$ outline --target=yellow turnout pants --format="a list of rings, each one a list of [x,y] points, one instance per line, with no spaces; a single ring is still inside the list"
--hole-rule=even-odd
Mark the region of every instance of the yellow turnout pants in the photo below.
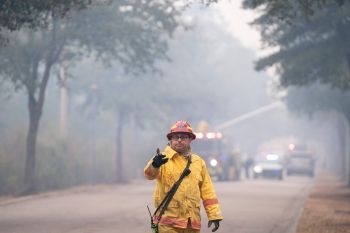
[[[186,229],[171,227],[173,226],[163,225],[159,224],[158,226],[159,230],[159,233],[200,233],[200,230],[193,229],[191,228],[186,228]]]

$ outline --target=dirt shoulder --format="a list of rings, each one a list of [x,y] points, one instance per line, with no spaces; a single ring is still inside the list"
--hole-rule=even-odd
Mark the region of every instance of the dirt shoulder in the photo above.
[[[323,173],[318,175],[308,198],[305,203],[303,212],[300,217],[296,232],[297,233],[350,233],[350,187],[346,187],[344,182],[340,181],[339,177],[332,175]]]

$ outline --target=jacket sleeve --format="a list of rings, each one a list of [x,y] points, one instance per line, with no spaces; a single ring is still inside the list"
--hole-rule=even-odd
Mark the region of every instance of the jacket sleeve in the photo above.
[[[152,163],[153,159],[151,159],[147,164],[145,168],[144,169],[144,175],[146,179],[151,180],[152,180],[158,177],[160,173],[160,169],[162,168],[156,168],[152,166]]]
[[[220,208],[217,196],[216,195],[213,184],[204,161],[203,160],[202,171],[202,176],[203,180],[200,187],[202,202],[203,200],[203,205],[207,214],[208,218],[208,220],[218,220],[218,219],[222,220],[223,218]]]

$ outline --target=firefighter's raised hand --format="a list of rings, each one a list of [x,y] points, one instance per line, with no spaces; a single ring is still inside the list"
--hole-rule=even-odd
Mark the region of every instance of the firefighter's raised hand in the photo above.
[[[153,159],[152,166],[156,168],[159,168],[161,165],[165,164],[168,160],[164,154],[161,154],[159,148],[157,148],[157,154]]]
[[[214,229],[213,227],[212,232],[214,232],[219,229],[221,219],[219,220],[209,220],[208,223],[208,227],[209,229],[214,222]]]

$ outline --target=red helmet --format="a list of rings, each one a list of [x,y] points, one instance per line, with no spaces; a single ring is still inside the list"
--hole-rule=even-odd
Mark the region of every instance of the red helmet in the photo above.
[[[192,129],[189,123],[185,121],[179,120],[181,121],[178,121],[171,127],[170,132],[166,135],[169,141],[171,139],[171,135],[174,133],[186,133],[190,135],[192,139],[195,139],[196,137],[196,135],[194,134]]]

